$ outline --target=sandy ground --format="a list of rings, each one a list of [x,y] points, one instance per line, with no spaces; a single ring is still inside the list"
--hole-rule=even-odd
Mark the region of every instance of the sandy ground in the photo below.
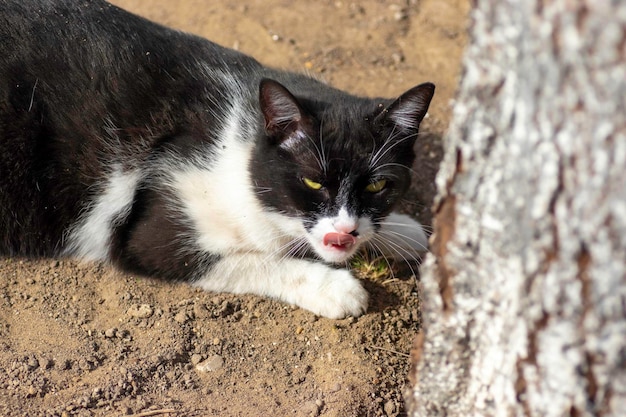
[[[80,264],[67,260],[0,259],[0,416],[117,416],[121,415],[218,416],[405,416],[402,394],[408,368],[408,353],[420,323],[416,278],[408,268],[397,267],[392,275],[378,265],[359,265],[373,302],[367,314],[356,319],[328,320],[278,302],[256,297],[206,293],[192,288],[123,274],[105,265]],[[252,55],[267,65],[309,72],[338,87],[358,94],[392,97],[423,81],[436,82],[437,92],[417,148],[419,156],[415,166],[415,183],[402,208],[428,225],[434,189],[433,180],[441,153],[441,138],[450,116],[449,103],[456,87],[462,50],[466,40],[468,0],[439,0],[289,1],[285,0],[211,1],[115,0],[118,5],[166,25],[203,36]]]

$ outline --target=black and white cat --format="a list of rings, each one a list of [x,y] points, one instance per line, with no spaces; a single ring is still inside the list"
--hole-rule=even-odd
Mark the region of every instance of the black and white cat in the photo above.
[[[410,251],[426,249],[427,239],[419,223],[391,210],[409,186],[414,143],[434,92],[432,83],[421,84],[393,100],[359,98],[332,88],[307,76],[266,68],[252,58],[197,37],[164,28],[99,0],[3,0],[0,4],[0,256],[68,256],[113,263],[127,271],[174,280],[186,280],[206,290],[257,294],[276,298],[333,319],[365,313],[368,294],[348,270],[338,268],[366,243],[387,255],[406,256]]]

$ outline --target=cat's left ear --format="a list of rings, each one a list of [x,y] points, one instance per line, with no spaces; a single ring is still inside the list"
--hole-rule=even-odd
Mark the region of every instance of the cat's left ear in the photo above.
[[[293,135],[293,133],[303,129],[307,119],[303,110],[295,97],[283,85],[276,81],[269,79],[264,79],[260,82],[259,93],[259,99],[260,107],[264,117],[265,125],[265,130],[268,136],[280,143]]]
[[[384,110],[377,118],[380,123],[393,125],[398,130],[407,134],[412,134],[417,133],[420,123],[427,114],[428,108],[435,91],[435,85],[431,83],[427,82],[414,87],[403,94]]]

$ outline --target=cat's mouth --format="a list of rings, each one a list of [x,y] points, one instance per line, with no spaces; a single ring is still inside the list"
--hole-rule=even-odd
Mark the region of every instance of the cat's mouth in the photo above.
[[[348,251],[356,244],[356,238],[353,234],[345,233],[331,232],[324,235],[323,240],[323,244],[328,247],[341,251]]]
[[[342,209],[338,215],[334,217],[326,217],[319,219],[311,229],[307,231],[307,239],[315,254],[326,262],[337,264],[346,262],[352,256],[353,256],[360,246],[371,239],[374,233],[374,229],[370,220],[366,217],[360,218],[347,214],[346,210]]]

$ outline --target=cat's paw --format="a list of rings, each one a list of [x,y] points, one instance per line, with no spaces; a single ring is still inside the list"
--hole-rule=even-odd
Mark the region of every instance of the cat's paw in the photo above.
[[[349,271],[333,269],[323,265],[317,265],[307,273],[307,283],[300,288],[300,295],[296,301],[297,305],[318,315],[334,319],[340,319],[349,316],[357,317],[366,312],[368,303],[368,294],[359,281]]]

